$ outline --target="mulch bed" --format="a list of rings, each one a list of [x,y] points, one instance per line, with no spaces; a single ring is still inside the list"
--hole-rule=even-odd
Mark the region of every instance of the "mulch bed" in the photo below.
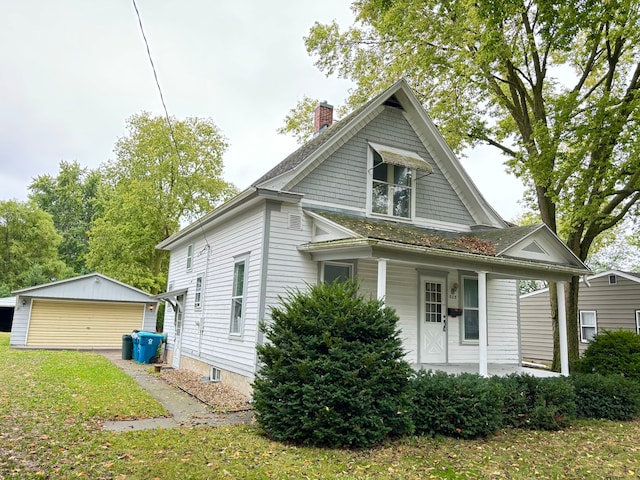
[[[202,377],[197,373],[184,369],[162,368],[160,377],[171,385],[184,391],[211,407],[217,412],[234,412],[247,411],[252,409],[251,398],[229,386],[220,382],[203,381]]]

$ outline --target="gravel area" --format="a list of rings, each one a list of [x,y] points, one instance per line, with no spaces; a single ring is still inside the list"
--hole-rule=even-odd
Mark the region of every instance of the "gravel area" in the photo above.
[[[215,382],[203,381],[201,376],[196,373],[183,369],[163,368],[160,374],[161,378],[175,387],[179,388],[212,407],[217,412],[234,412],[251,410],[252,406],[250,402],[250,398],[229,386],[219,382]]]

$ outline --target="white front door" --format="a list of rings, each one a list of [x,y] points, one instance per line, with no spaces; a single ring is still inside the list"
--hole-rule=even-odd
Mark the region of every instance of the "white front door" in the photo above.
[[[420,307],[420,330],[421,334],[420,349],[420,363],[446,363],[447,355],[447,329],[446,300],[445,281],[436,277],[422,277],[421,282]]]
[[[176,307],[174,321],[175,332],[175,336],[172,360],[172,367],[176,368],[180,368],[180,360],[181,340],[183,325],[183,311],[184,295],[179,295],[176,299]]]

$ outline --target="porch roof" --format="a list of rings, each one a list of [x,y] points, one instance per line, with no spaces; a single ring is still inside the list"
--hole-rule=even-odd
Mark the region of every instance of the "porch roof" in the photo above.
[[[560,280],[572,276],[582,276],[590,273],[589,269],[545,227],[540,225],[520,226],[498,229],[489,229],[466,232],[453,232],[420,227],[395,221],[373,219],[333,212],[308,209],[314,214],[318,215],[352,233],[352,237],[309,243],[299,246],[299,250],[310,254],[318,260],[326,259],[374,257],[408,260],[406,254],[414,254],[413,261],[420,261],[459,268],[475,268],[516,278],[541,278],[553,280]],[[560,246],[568,252],[563,262],[556,262],[517,257],[508,255],[510,247],[540,231],[555,238]]]

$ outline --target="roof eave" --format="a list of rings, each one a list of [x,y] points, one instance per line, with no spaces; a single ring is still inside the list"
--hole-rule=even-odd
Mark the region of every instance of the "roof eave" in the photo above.
[[[496,257],[488,255],[440,249],[430,247],[404,244],[383,240],[367,238],[357,238],[355,239],[345,239],[315,243],[309,243],[298,246],[299,251],[310,254],[328,251],[335,249],[358,248],[369,247],[369,248],[378,247],[404,252],[415,253],[435,257],[469,261],[474,263],[495,266],[521,267],[530,270],[536,270],[543,274],[550,274],[556,276],[582,276],[588,274],[590,270],[568,265],[548,264],[539,262],[502,257]]]

